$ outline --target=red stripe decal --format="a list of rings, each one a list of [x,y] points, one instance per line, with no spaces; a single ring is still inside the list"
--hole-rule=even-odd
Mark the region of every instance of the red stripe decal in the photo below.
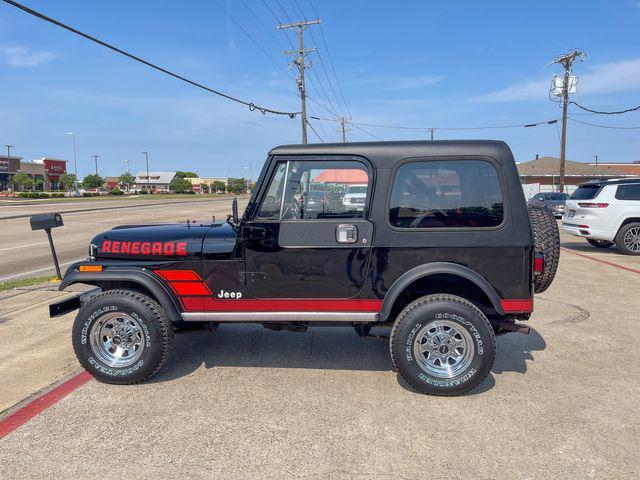
[[[177,294],[181,296],[190,295],[200,295],[204,296],[211,295],[211,292],[205,284],[201,282],[171,282],[170,284],[173,289]]]
[[[195,272],[191,270],[155,270],[154,272],[166,280],[171,281],[188,281],[201,280],[200,276]]]
[[[243,311],[247,312],[264,311],[330,311],[379,312],[383,301],[376,299],[346,299],[342,300],[324,299],[256,299],[222,300],[210,298],[197,299],[183,298],[182,300],[187,310],[203,309],[205,311]],[[192,300],[203,301],[203,305]]]
[[[505,299],[500,301],[505,313],[525,313],[533,311],[533,299]]]
[[[562,250],[568,253],[582,257],[596,262],[611,266],[624,270],[635,273],[640,274],[640,270],[629,267],[624,266],[619,264],[596,258],[573,251],[562,246]]]
[[[56,403],[63,398],[93,378],[88,372],[83,371],[52,390],[35,399],[9,416],[0,421],[0,439],[6,436],[52,405]]]

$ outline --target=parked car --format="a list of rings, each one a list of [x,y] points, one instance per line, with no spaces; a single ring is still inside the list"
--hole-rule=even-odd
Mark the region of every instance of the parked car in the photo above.
[[[309,191],[302,193],[299,197],[299,207],[302,218],[317,218],[317,214],[328,211],[329,203],[329,197],[326,191]]]
[[[564,215],[565,207],[565,201],[569,198],[569,194],[556,192],[547,192],[543,193],[539,193],[533,196],[528,203],[541,205],[545,206],[556,218],[560,218]]]
[[[350,211],[348,210],[363,211],[366,199],[367,189],[367,185],[351,185],[347,187],[347,188],[343,198],[343,205],[346,211]]]
[[[562,225],[563,231],[576,236],[583,237],[592,245],[599,248],[608,248],[615,244],[621,253],[629,255],[640,255],[640,178],[633,178],[591,182],[580,185],[566,202]]]
[[[80,308],[72,330],[73,347],[80,364],[101,382],[129,385],[150,378],[163,367],[172,349],[175,329],[208,321],[211,327],[223,322],[255,322],[273,330],[301,331],[326,325],[352,327],[365,338],[373,327],[389,327],[390,354],[400,376],[419,391],[439,395],[459,395],[480,384],[491,370],[497,347],[496,336],[510,332],[529,333],[528,327],[515,321],[529,319],[534,306],[533,295],[547,289],[553,280],[559,260],[558,224],[545,207],[526,204],[513,154],[505,143],[497,141],[417,141],[294,145],[274,148],[269,154],[244,214],[240,218],[235,200],[227,222],[121,226],[100,234],[91,241],[88,259],[72,264],[62,280],[60,290],[78,282],[98,288],[50,305],[52,317]],[[308,192],[315,171],[358,170],[368,183],[351,187],[354,199],[362,198],[360,188],[370,192],[360,210],[332,211],[310,218],[301,214],[295,194]]]

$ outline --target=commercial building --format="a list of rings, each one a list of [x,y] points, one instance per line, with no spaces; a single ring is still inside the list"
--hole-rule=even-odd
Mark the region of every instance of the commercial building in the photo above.
[[[167,193],[171,190],[169,187],[177,172],[149,172],[148,177],[146,171],[138,173],[135,178],[135,182],[131,190],[135,192],[148,189],[152,192],[158,192]]]
[[[544,156],[528,162],[518,163],[517,167],[523,185],[531,185],[531,188],[525,190],[535,193],[547,191],[557,191],[559,186],[560,159],[553,157]],[[616,164],[594,164],[578,162],[567,160],[565,164],[565,181],[566,191],[570,193],[580,184],[592,180],[627,177],[634,175],[625,171]]]
[[[200,193],[201,188],[201,184],[206,184],[211,192],[212,190],[213,183],[220,182],[224,184],[225,188],[229,186],[229,177],[197,177],[195,178],[185,178],[192,184],[194,193]]]
[[[8,191],[12,189],[11,180],[14,174],[20,169],[20,164],[23,157],[11,156],[0,156],[0,191]]]
[[[610,167],[614,169],[619,172],[632,176],[640,176],[640,159],[632,162],[628,163],[621,162],[615,163],[606,162],[590,163],[590,165]]]
[[[60,176],[67,172],[67,162],[66,160],[43,157],[42,159],[33,160],[34,163],[38,163],[44,165],[45,175],[45,181],[44,188],[47,190],[59,190],[63,188],[60,182]]]

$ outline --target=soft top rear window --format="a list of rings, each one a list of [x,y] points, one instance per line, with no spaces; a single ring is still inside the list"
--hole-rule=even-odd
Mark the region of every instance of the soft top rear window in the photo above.
[[[582,185],[577,188],[573,193],[570,198],[574,200],[585,200],[594,199],[597,195],[602,187],[601,185],[595,184],[585,184],[587,185]]]

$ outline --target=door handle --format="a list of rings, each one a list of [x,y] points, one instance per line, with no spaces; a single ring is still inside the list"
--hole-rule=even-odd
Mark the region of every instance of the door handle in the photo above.
[[[336,227],[336,241],[339,243],[345,243],[347,244],[356,243],[358,239],[358,230],[356,225],[351,225],[341,224]]]

